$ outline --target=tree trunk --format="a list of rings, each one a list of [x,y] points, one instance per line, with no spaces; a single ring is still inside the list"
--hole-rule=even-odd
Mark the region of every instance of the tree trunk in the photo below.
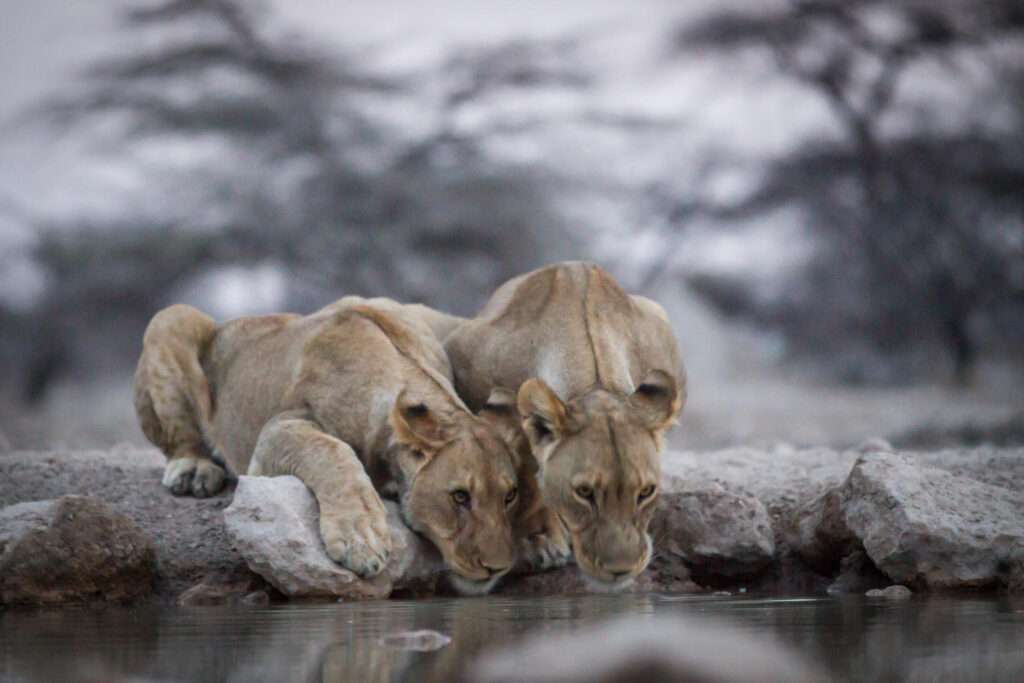
[[[952,354],[954,366],[954,378],[957,385],[962,388],[969,386],[977,357],[977,349],[968,329],[967,320],[968,316],[963,314],[954,314],[947,317],[945,324],[945,334],[948,347]]]

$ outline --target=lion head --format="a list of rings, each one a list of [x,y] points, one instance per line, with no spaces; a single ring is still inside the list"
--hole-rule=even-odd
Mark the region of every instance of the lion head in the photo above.
[[[646,376],[632,394],[621,394],[596,387],[564,403],[542,379],[529,379],[518,389],[517,404],[522,426],[539,466],[539,482],[544,500],[553,509],[569,531],[576,562],[585,573],[607,587],[621,587],[640,573],[650,561],[652,549],[648,528],[659,496],[660,456],[663,435],[681,410],[682,400],[676,380],[668,373],[657,369]]]
[[[429,407],[425,402],[408,400],[403,391],[390,413],[392,443],[403,484],[400,496],[402,513],[408,526],[431,540],[439,549],[452,573],[452,581],[458,591],[469,594],[486,594],[513,566],[517,557],[511,522],[519,499],[515,464],[509,446],[494,427],[468,411]]]

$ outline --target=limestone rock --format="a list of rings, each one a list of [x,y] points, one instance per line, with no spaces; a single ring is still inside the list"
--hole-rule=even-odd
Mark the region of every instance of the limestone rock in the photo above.
[[[153,545],[136,524],[101,500],[82,496],[65,496],[55,500],[19,503],[0,510],[0,603],[44,604],[92,600],[129,601],[151,594],[156,573],[156,555]]]
[[[242,604],[250,604],[246,600],[264,601],[269,604],[269,596],[266,590],[272,590],[262,578],[250,572],[246,569],[245,573],[237,572],[230,574],[212,573],[180,594],[176,601],[179,606],[214,606]]]
[[[0,507],[18,503],[57,499],[67,495],[85,495],[103,500],[115,510],[135,522],[147,537],[153,540],[158,574],[154,588],[160,601],[171,602],[182,592],[210,574],[248,570],[244,560],[231,546],[225,529],[223,510],[230,502],[234,481],[230,482],[221,495],[202,499],[174,496],[160,484],[166,458],[154,448],[143,449],[121,446],[103,451],[61,450],[49,451],[0,453]]]
[[[841,560],[838,574],[825,590],[830,595],[850,594],[860,594],[868,591],[885,587],[890,584],[888,577],[878,570],[862,549],[852,551]]]
[[[787,541],[806,563],[822,574],[831,574],[838,570],[844,558],[858,551],[859,541],[847,527],[842,502],[841,487],[838,486],[814,498],[795,509],[788,519],[784,520]]]
[[[806,662],[797,654],[768,639],[755,638],[748,633],[712,620],[698,618],[633,616],[586,628],[571,634],[535,636],[512,648],[485,654],[477,663],[469,679],[494,683],[615,683],[641,680],[650,683],[677,681],[701,681],[719,683],[746,681],[785,681],[789,683],[830,680],[825,674]]]
[[[716,482],[707,482],[701,485],[668,474],[663,479],[659,510],[652,525],[652,533],[659,542],[659,548],[684,559],[699,582],[701,576],[736,577],[753,575],[770,565],[775,555],[775,546],[771,520],[763,503],[751,495],[728,490]]]
[[[423,629],[414,631],[406,631],[385,635],[379,639],[379,643],[385,647],[403,650],[421,652],[430,652],[444,648],[452,642],[451,637],[437,631],[428,629]]]
[[[870,453],[858,460],[842,490],[842,507],[846,525],[860,541],[869,557],[892,581],[938,589],[990,587],[1013,582],[1010,572],[1024,561],[1024,492],[985,484],[970,478],[924,466],[908,454]]]
[[[314,496],[300,480],[294,477],[257,477],[241,476],[232,503],[224,512],[228,533],[251,569],[289,597],[335,596],[347,599],[385,598],[395,589],[435,581],[443,571],[443,565],[437,552],[432,545],[407,528],[400,518],[397,505],[386,501],[392,534],[392,552],[388,565],[380,575],[366,581],[331,560],[325,551],[319,533],[319,509]]]
[[[873,589],[866,592],[865,595],[872,598],[883,598],[891,600],[903,600],[911,598],[913,593],[910,589],[905,586],[899,585],[893,585],[883,589]]]
[[[780,444],[769,448],[737,448],[711,452],[667,451],[662,458],[663,473],[680,479],[690,488],[696,490],[717,484],[734,493],[751,495],[762,502],[772,517],[784,516],[794,509],[844,482],[859,454],[851,451],[839,451],[823,448],[798,449]]]

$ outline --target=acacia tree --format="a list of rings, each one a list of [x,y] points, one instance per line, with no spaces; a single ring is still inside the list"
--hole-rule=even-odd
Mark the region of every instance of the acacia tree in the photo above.
[[[967,120],[954,130],[928,126],[928,119],[942,118],[937,103],[916,101],[906,90],[907,73],[926,65],[943,72],[939,78],[954,80],[959,65],[968,61],[982,66],[999,86],[988,95],[1010,105],[1011,72],[991,47],[1024,39],[1024,5],[1007,0],[925,2],[913,0],[795,0],[770,11],[722,12],[680,29],[673,44],[684,53],[703,47],[725,51],[756,49],[771,56],[779,72],[828,104],[842,136],[816,136],[787,155],[769,162],[758,190],[738,204],[721,210],[722,217],[734,217],[793,203],[801,207],[821,255],[804,273],[805,284],[788,302],[787,324],[813,346],[848,336],[866,337],[889,349],[935,337],[949,349],[957,378],[965,383],[979,354],[971,320],[1020,303],[1021,237],[1024,233],[1024,197],[1013,190],[1024,176],[1024,107],[1007,126],[986,126]],[[893,121],[910,121],[893,132]]]
[[[102,150],[133,166],[146,181],[145,196],[100,216],[76,217],[43,223],[34,256],[47,272],[50,293],[37,314],[110,339],[111,335],[137,340],[146,319],[178,285],[218,265],[272,261],[287,271],[288,307],[307,310],[345,294],[360,293],[423,301],[464,313],[471,312],[482,294],[513,274],[561,254],[562,226],[549,198],[559,179],[494,162],[474,137],[457,141],[433,132],[409,141],[369,112],[366,102],[372,98],[376,106],[416,95],[414,81],[368,73],[354,55],[324,50],[297,36],[273,32],[265,10],[239,0],[155,0],[130,4],[122,16],[126,38],[139,44],[86,68],[78,89],[42,104],[32,120],[51,129],[96,134]],[[195,158],[182,169],[159,162],[168,147]],[[76,320],[109,321],[114,330],[75,324]],[[463,101],[487,93],[486,79],[477,91],[464,93]]]

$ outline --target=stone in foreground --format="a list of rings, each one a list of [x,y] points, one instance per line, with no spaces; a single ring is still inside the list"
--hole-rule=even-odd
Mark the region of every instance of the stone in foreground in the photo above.
[[[345,599],[367,599],[387,597],[395,588],[411,588],[434,584],[443,572],[443,565],[436,550],[404,525],[394,503],[386,502],[392,537],[392,552],[386,569],[373,579],[364,580],[333,561],[326,553],[319,532],[319,508],[314,496],[300,480],[292,476],[270,477],[240,476],[232,504],[224,512],[227,530],[234,544],[251,569],[288,597],[339,597]]]
[[[97,600],[126,602],[151,594],[156,573],[156,554],[152,544],[135,523],[115,511],[106,502],[86,496],[65,496],[55,500],[19,503],[0,510],[0,604],[45,604]]]
[[[693,617],[649,617],[633,616],[587,628],[572,634],[534,636],[520,645],[484,656],[476,665],[470,679],[490,683],[602,683],[697,681],[721,683],[756,681],[776,681],[794,683],[829,680],[827,676],[773,640],[757,638],[716,621]]]

